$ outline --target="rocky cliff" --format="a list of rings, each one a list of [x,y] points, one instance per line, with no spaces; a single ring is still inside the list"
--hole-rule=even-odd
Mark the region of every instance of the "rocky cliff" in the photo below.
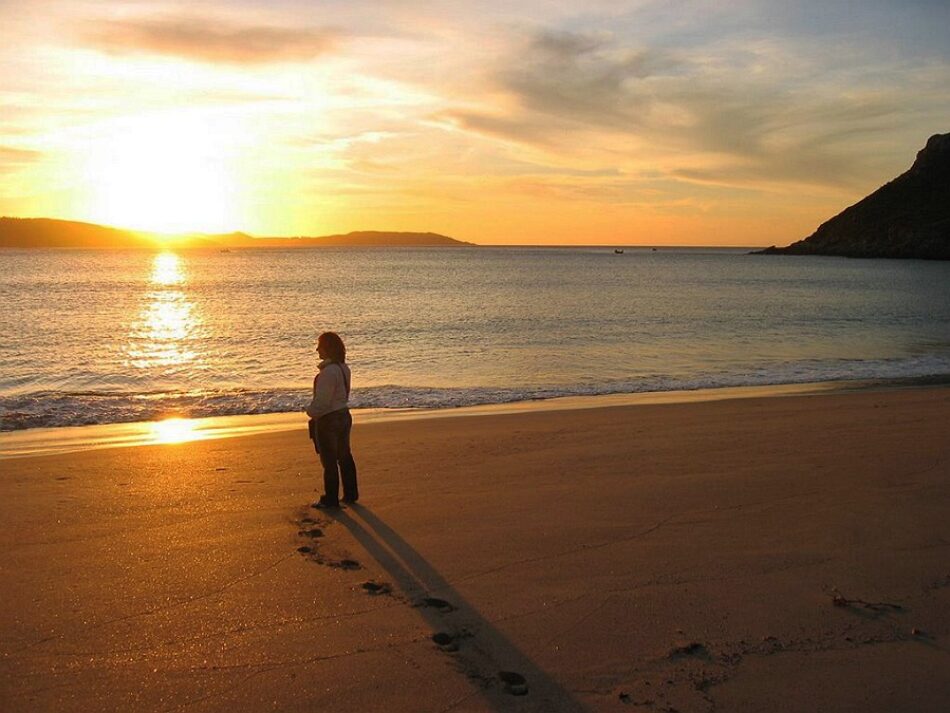
[[[950,260],[950,133],[934,135],[929,139],[909,170],[821,225],[811,236],[783,248],[770,247],[755,254],[826,255],[858,257],[914,258]]]

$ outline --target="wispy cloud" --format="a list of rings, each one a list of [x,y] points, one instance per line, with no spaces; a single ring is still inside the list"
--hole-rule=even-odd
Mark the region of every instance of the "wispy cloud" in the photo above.
[[[211,18],[167,18],[101,23],[83,33],[84,40],[94,47],[112,53],[147,53],[178,57],[197,61],[251,64],[309,60],[333,50],[344,34],[337,28],[298,28],[282,26],[238,25]]]
[[[808,62],[778,43],[762,41],[674,51],[628,46],[609,33],[587,34],[539,31],[492,72],[493,88],[509,97],[510,111],[498,112],[497,107],[450,109],[444,115],[462,129],[521,142],[542,149],[573,152],[590,136],[599,134],[601,146],[615,149],[632,141],[665,166],[668,175],[682,179],[740,185],[753,181],[806,183],[843,187],[861,181],[876,158],[867,148],[898,129],[907,129],[909,117],[936,119],[941,102],[934,103],[935,93],[950,77],[946,67],[930,74],[912,66],[883,78],[869,67],[862,73],[835,68],[827,55]]]
[[[555,148],[557,144],[552,135],[556,131],[552,121],[537,120],[523,114],[513,115],[501,115],[474,110],[456,110],[450,109],[435,115],[433,119],[439,122],[445,122],[463,130],[486,135],[494,138],[519,142],[544,148]],[[564,130],[570,128],[565,124]]]
[[[530,110],[609,127],[628,128],[643,122],[643,112],[651,101],[650,93],[644,90],[643,80],[676,65],[671,56],[641,48],[631,48],[614,45],[607,34],[580,34],[544,31],[537,34],[520,53],[520,60],[499,71],[496,78],[501,87],[517,96],[523,105]]]
[[[15,177],[18,171],[42,159],[43,153],[38,151],[23,149],[0,145],[0,175],[8,178],[12,176]]]
[[[0,145],[0,164],[23,164],[32,162],[39,159],[43,154],[38,151],[4,146]]]

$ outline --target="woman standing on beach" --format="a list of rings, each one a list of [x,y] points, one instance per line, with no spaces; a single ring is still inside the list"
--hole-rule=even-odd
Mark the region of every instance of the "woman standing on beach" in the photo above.
[[[358,501],[357,471],[350,447],[352,420],[348,407],[351,378],[351,372],[345,362],[347,349],[339,335],[333,332],[324,332],[319,336],[316,350],[321,360],[313,384],[313,399],[305,410],[311,418],[311,437],[324,469],[324,493],[313,507],[320,508],[339,508],[339,483],[342,478],[343,486],[343,502],[354,502]]]

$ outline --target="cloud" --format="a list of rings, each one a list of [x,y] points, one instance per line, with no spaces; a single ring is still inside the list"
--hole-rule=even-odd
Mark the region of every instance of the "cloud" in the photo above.
[[[9,164],[23,164],[32,162],[37,160],[43,155],[39,151],[15,148],[0,145],[0,163]]]
[[[38,161],[42,158],[43,154],[38,151],[17,148],[0,145],[0,174],[4,174],[14,172],[21,167]]]
[[[675,50],[627,46],[609,33],[540,32],[529,38],[489,73],[489,96],[503,95],[508,100],[479,107],[451,108],[442,113],[456,128],[518,143],[549,153],[604,158],[613,155],[620,167],[653,161],[671,179],[728,185],[801,184],[838,188],[862,187],[873,175],[886,175],[902,147],[894,138],[900,135],[912,149],[939,128],[940,116],[950,109],[950,98],[940,92],[950,78],[948,67],[902,63],[869,63],[861,48],[804,47],[780,39],[730,41],[720,39],[697,47]]]
[[[894,153],[896,132],[908,137],[911,146],[939,128],[933,125],[950,104],[939,88],[950,78],[949,70],[929,71],[924,66],[870,66],[860,48],[805,48],[775,39],[734,41],[722,40],[688,49],[662,50],[626,45],[609,33],[541,32],[531,37],[491,72],[492,91],[506,95],[508,110],[500,113],[496,107],[449,109],[443,114],[461,129],[522,143],[537,149],[577,155],[582,148],[599,145],[604,152],[627,152],[629,162],[649,157],[670,177],[691,181],[741,186],[759,182],[845,187],[863,184],[883,162],[877,148]]]
[[[514,117],[469,110],[447,110],[431,117],[437,122],[447,122],[451,125],[461,129],[494,137],[543,147],[556,148],[556,143],[550,137],[553,128],[550,121],[536,121],[524,116]]]
[[[673,65],[673,57],[654,51],[613,46],[608,35],[541,32],[530,41],[520,58],[498,73],[497,79],[503,88],[517,96],[522,104],[530,110],[607,126],[629,127],[642,121],[642,112],[650,100],[649,92],[643,90],[642,80]]]
[[[490,108],[449,108],[441,114],[459,128],[540,148],[555,148],[578,144],[596,137],[584,135],[610,133],[616,136],[644,136],[657,121],[655,114],[666,109],[656,94],[660,85],[682,71],[680,59],[666,51],[618,45],[609,33],[580,33],[540,31],[517,47],[489,73],[489,96],[504,95],[508,100],[502,105],[495,101]]]
[[[308,60],[332,51],[344,34],[336,28],[292,28],[288,27],[235,25],[208,18],[186,19],[145,20],[114,22],[98,25],[84,34],[85,40],[99,49],[113,53],[143,53],[173,56],[197,61],[254,64]]]

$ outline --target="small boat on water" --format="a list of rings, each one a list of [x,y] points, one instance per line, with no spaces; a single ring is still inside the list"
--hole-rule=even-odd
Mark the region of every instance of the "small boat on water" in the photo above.
[[[614,253],[617,254],[622,254],[624,253],[624,249],[621,249],[617,248],[619,249],[614,249]]]

